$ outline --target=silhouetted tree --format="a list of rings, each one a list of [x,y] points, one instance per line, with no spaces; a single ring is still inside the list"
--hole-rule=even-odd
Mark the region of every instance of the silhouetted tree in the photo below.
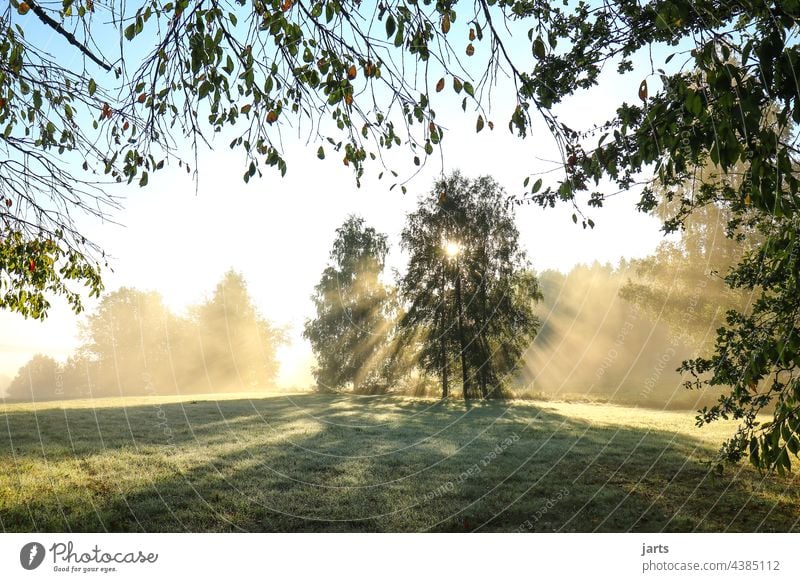
[[[481,398],[497,394],[504,376],[512,372],[519,363],[519,358],[537,331],[539,322],[534,313],[534,305],[541,297],[537,279],[531,271],[524,251],[520,248],[512,211],[505,203],[503,190],[490,178],[486,177],[471,181],[456,173],[435,183],[433,190],[419,201],[416,211],[410,214],[402,234],[402,244],[409,254],[408,268],[400,284],[401,295],[406,303],[406,311],[400,324],[407,334],[425,330],[419,360],[425,369],[441,378],[443,398],[449,394],[449,372],[455,364],[461,367],[462,393],[465,399],[473,396],[472,384],[476,384]]]

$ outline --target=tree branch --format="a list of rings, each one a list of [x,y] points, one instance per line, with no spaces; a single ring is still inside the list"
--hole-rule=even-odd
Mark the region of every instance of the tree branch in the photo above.
[[[42,22],[54,30],[66,39],[71,44],[77,48],[95,63],[106,71],[111,72],[112,66],[106,63],[94,54],[71,33],[66,30],[56,21],[48,15],[46,11],[39,6],[34,0],[28,0],[28,4],[32,10]]]

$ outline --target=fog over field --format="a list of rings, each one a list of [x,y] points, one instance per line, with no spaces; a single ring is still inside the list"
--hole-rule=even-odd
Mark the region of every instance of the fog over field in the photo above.
[[[525,356],[522,377],[524,387],[517,393],[560,398],[584,397],[591,400],[617,402],[657,408],[692,408],[709,399],[683,388],[683,380],[676,370],[683,360],[696,356],[697,347],[685,338],[676,337],[666,322],[656,320],[619,296],[619,291],[634,273],[629,269],[597,264],[577,266],[566,275],[555,271],[547,271],[541,274],[544,297],[540,312],[544,324]]]

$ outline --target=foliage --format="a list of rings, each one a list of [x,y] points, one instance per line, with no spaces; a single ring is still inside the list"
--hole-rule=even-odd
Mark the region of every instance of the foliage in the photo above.
[[[0,166],[0,211],[3,238],[16,233],[27,244],[51,240],[93,294],[99,291],[99,248],[82,236],[72,217],[75,212],[105,217],[119,206],[106,187],[117,182],[147,186],[152,175],[172,161],[192,172],[188,161],[178,158],[184,139],[195,148],[219,131],[246,155],[245,182],[269,166],[286,173],[280,130],[302,119],[319,142],[318,158],[335,151],[360,179],[366,159],[376,160],[381,153],[366,150],[371,141],[377,150],[394,148],[409,138],[417,157],[430,155],[444,134],[429,103],[428,88],[405,76],[404,56],[428,62],[432,54],[429,46],[457,15],[447,6],[402,2],[370,8],[359,1],[227,0],[149,0],[133,7],[116,0],[99,5],[89,1],[64,0],[58,3],[12,0],[0,16],[0,140],[7,158]],[[47,306],[39,292],[67,293],[62,285],[43,286],[40,281],[14,276],[14,264],[0,264],[0,282],[15,295],[5,303],[26,315],[45,317]],[[20,258],[21,264],[40,263],[46,251],[29,247]],[[476,91],[470,82],[454,76],[454,83],[473,100]],[[384,22],[385,36],[372,34],[372,20]],[[71,58],[58,58],[41,47],[48,45]],[[80,295],[68,295],[75,308],[80,309]],[[70,279],[65,273],[55,272],[55,281]],[[413,135],[402,130],[413,125],[420,129]]]
[[[44,318],[50,307],[48,295],[63,295],[76,313],[83,310],[80,292],[74,288],[74,282],[80,282],[90,290],[89,296],[98,297],[103,287],[98,269],[86,260],[80,252],[61,246],[53,238],[31,238],[22,231],[8,228],[0,231],[0,308],[19,313],[23,316],[38,319]]]
[[[539,191],[542,183],[536,180],[527,198],[544,205],[587,198],[590,207],[604,204],[608,179],[621,191],[643,182],[638,207],[647,212],[658,205],[657,189],[665,190],[677,209],[663,223],[667,233],[676,230],[696,211],[713,203],[731,213],[725,229],[732,234],[741,226],[761,228],[763,242],[749,252],[725,279],[733,289],[757,293],[750,313],[728,312],[725,326],[718,330],[712,356],[686,361],[681,370],[694,376],[687,386],[725,386],[717,405],[700,412],[698,425],[729,417],[742,421],[738,432],[723,446],[722,455],[732,461],[746,454],[759,467],[784,471],[790,468],[790,454],[797,454],[800,435],[800,392],[797,379],[800,296],[798,292],[798,194],[797,151],[794,140],[800,116],[800,96],[794,72],[800,55],[800,47],[792,40],[800,9],[796,1],[722,3],[670,0],[641,4],[625,0],[598,5],[578,4],[571,15],[552,19],[549,34],[570,40],[567,50],[543,56],[520,91],[521,96],[549,109],[580,89],[594,86],[605,62],[616,60],[621,74],[632,69],[631,56],[642,48],[651,54],[651,75],[639,81],[639,104],[621,103],[613,118],[587,132],[551,122],[550,127],[563,145],[564,175],[559,184]],[[735,183],[723,180],[699,180],[697,188],[672,190],[697,177],[710,162],[723,172],[742,167],[742,178]],[[673,51],[663,60],[663,68],[675,57],[684,61],[676,70],[655,69],[654,47]],[[756,421],[756,413],[775,406],[771,422]],[[594,224],[584,216],[584,226]]]
[[[727,313],[726,326],[718,329],[715,353],[710,357],[691,360],[682,364],[682,370],[695,378],[687,383],[687,387],[700,387],[704,385],[729,387],[716,404],[700,411],[697,424],[705,424],[721,418],[734,418],[741,421],[736,434],[724,444],[722,452],[727,460],[737,461],[746,454],[756,466],[775,469],[782,474],[791,468],[790,454],[797,456],[800,449],[800,286],[800,238],[800,222],[797,215],[775,219],[760,226],[765,242],[746,256],[725,279],[732,288],[757,293],[751,311],[744,313],[731,310]],[[771,420],[765,421],[757,416],[770,406],[774,410]]]
[[[476,382],[479,396],[499,395],[503,380],[517,368],[521,355],[538,329],[539,322],[533,311],[534,304],[542,298],[537,279],[531,271],[524,251],[518,244],[519,234],[503,191],[491,178],[485,177],[471,181],[456,173],[436,183],[428,195],[420,199],[417,209],[409,215],[401,237],[402,245],[409,255],[407,270],[400,284],[401,295],[407,309],[399,324],[408,337],[421,332],[419,361],[422,367],[442,380],[442,396],[448,396],[449,370],[457,364],[461,369],[463,394],[466,399],[474,395],[470,385]]]
[[[330,254],[330,262],[324,271],[312,297],[316,311],[316,317],[306,321],[303,336],[310,341],[317,362],[314,373],[318,386],[325,390],[337,390],[351,384],[354,391],[371,393],[386,388],[389,359],[387,346],[392,324],[392,291],[380,279],[383,271],[388,250],[387,236],[366,225],[363,218],[350,215],[336,231],[336,236]]]

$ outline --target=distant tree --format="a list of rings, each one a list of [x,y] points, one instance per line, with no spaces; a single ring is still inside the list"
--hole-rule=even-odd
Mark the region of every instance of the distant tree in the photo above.
[[[479,395],[484,398],[498,393],[502,379],[515,369],[522,353],[534,336],[539,326],[539,321],[534,312],[534,304],[542,298],[538,283],[518,242],[519,236],[510,207],[505,202],[503,190],[490,178],[486,177],[471,181],[456,173],[435,183],[433,190],[419,201],[417,210],[408,216],[401,240],[409,255],[408,268],[399,286],[406,310],[400,324],[408,335],[424,334],[419,356],[421,365],[442,380],[442,397],[449,395],[450,370],[460,365],[462,393],[465,399]],[[473,394],[474,383],[479,391]]]
[[[9,376],[4,374],[0,374],[0,397],[4,397],[6,393],[7,388],[12,382],[13,378]]]
[[[197,332],[196,371],[195,377],[205,383],[207,391],[242,390],[266,389],[273,384],[278,372],[277,348],[286,341],[284,331],[274,326],[259,313],[249,293],[244,278],[238,273],[232,270],[226,273],[216,287],[210,299],[192,310]]]
[[[84,343],[81,352],[89,359],[94,387],[92,395],[117,395],[144,394],[154,390],[164,391],[168,380],[164,377],[168,366],[170,343],[167,332],[169,321],[174,317],[164,304],[160,294],[125,287],[104,296],[95,312],[90,315],[83,326]]]
[[[392,326],[392,291],[381,280],[388,249],[387,236],[366,225],[363,218],[350,215],[336,231],[336,235],[329,257],[329,264],[324,270],[312,297],[316,310],[316,317],[306,321],[303,334],[310,342],[317,361],[314,373],[318,386],[326,390],[337,390],[350,385],[356,393],[373,392],[386,389],[389,355],[387,344]]]
[[[730,287],[725,280],[726,276],[748,253],[764,241],[749,216],[743,213],[736,223],[729,205],[712,201],[696,209],[683,220],[677,239],[666,240],[660,243],[653,254],[645,258],[628,261],[627,267],[631,276],[619,293],[624,299],[640,308],[653,319],[665,322],[677,338],[703,350],[711,349],[716,336],[715,330],[725,324],[726,314],[730,309],[746,313],[755,295],[750,291]],[[694,189],[710,183],[726,184],[730,187],[737,187],[744,173],[743,168],[734,168],[726,172],[708,162],[692,179],[669,189],[657,188],[653,190],[661,201],[652,213],[667,221],[678,212],[681,202],[692,197]]]
[[[67,360],[62,369],[62,374],[65,398],[90,398],[96,395],[101,395],[103,392],[102,388],[108,388],[108,386],[98,387],[97,382],[100,378],[100,375],[98,362],[89,357],[79,348],[78,352],[70,356]]]
[[[195,308],[189,317],[178,317],[168,309],[159,293],[123,288],[106,295],[82,325],[82,343],[63,365],[57,365],[50,357],[38,355],[19,371],[9,398],[61,398],[76,398],[130,395],[151,395],[252,389],[269,386],[274,380],[278,369],[276,350],[285,340],[285,332],[274,327],[257,312],[240,275],[231,271],[224,276],[207,302]]]
[[[59,371],[58,363],[51,357],[41,354],[36,354],[25,365],[21,367],[9,386],[7,392],[7,398],[12,400],[33,401],[61,399],[57,386]]]

